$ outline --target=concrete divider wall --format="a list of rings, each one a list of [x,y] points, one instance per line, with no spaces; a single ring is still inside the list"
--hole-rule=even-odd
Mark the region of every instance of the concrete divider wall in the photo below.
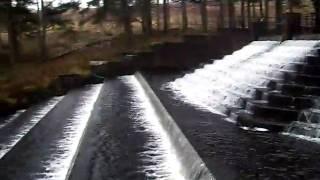
[[[110,62],[97,66],[92,66],[92,73],[104,77],[115,77],[115,76],[132,74],[137,71],[143,69],[165,69],[188,70],[202,63],[210,62],[209,59],[217,59],[221,58],[225,55],[231,53],[235,50],[250,42],[250,39],[247,32],[221,32],[215,35],[207,35],[203,34],[195,35],[185,35],[182,42],[173,42],[157,43],[150,46],[150,50],[148,50],[137,52],[127,52],[123,53],[121,59],[118,61]]]
[[[172,143],[173,143],[174,147],[183,166],[183,174],[186,180],[213,180],[214,178],[213,176],[202,160],[201,158],[185,136],[171,116],[167,111],[153,91],[141,73],[138,72],[134,75],[143,88],[151,103],[160,119],[160,123],[168,134]]]

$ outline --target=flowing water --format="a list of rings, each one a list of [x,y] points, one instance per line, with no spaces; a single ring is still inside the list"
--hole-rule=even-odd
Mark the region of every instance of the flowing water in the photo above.
[[[190,179],[188,172],[198,171],[193,174],[205,174],[199,166],[208,166],[211,172],[220,179],[233,179],[238,178],[249,179],[289,177],[295,180],[305,176],[299,170],[303,170],[309,178],[320,177],[317,166],[320,159],[310,157],[319,157],[320,147],[310,145],[311,149],[299,144],[295,147],[291,141],[278,134],[264,133],[258,128],[250,132],[235,128],[227,122],[215,120],[223,118],[228,108],[242,108],[244,99],[253,97],[256,88],[267,88],[271,80],[282,81],[285,77],[279,72],[293,64],[303,63],[305,56],[314,53],[312,49],[320,42],[316,41],[288,41],[281,43],[274,41],[261,41],[252,43],[224,58],[168,83],[160,84],[157,80],[153,86],[182,131],[178,131],[169,123],[165,124],[143,86],[135,76],[125,76],[105,81],[103,84],[92,85],[72,91],[63,97],[56,97],[15,114],[3,120],[0,126],[0,179],[30,180],[39,179],[101,180],[106,179],[152,179],[177,180]],[[317,108],[303,110],[298,121],[289,126],[287,134],[298,137],[308,137],[312,139],[320,139],[320,113]],[[177,143],[186,143],[190,146],[189,139],[206,164],[200,159],[196,164],[188,150],[177,150]],[[174,100],[169,97],[171,92],[174,96]],[[298,153],[303,156],[295,157]],[[192,106],[185,106],[184,102]],[[164,95],[162,91],[168,91]]]
[[[243,100],[250,98],[254,95],[256,88],[266,88],[271,80],[280,81],[284,79],[281,70],[285,68],[291,63],[301,63],[304,59],[306,55],[313,53],[313,48],[320,42],[316,41],[302,41],[286,41],[280,44],[279,42],[273,41],[261,41],[253,42],[241,49],[235,52],[231,55],[226,56],[221,60],[217,60],[212,63],[207,65],[169,83],[164,87],[171,89],[175,94],[177,99],[180,99],[194,105],[196,108],[200,108],[214,113],[225,114],[228,109],[233,108],[243,108],[244,104]]]
[[[30,112],[26,113],[25,110],[19,111],[2,124],[0,128],[0,159],[14,147],[37,123],[62,99],[62,97],[56,97],[42,104],[38,107],[37,107]],[[23,116],[19,116],[22,115],[23,113]]]
[[[10,116],[5,119],[0,127],[0,156],[0,179],[30,180],[41,179],[59,180],[64,179],[74,179],[78,180],[85,179],[148,179],[181,180],[186,179],[184,173],[189,171],[184,170],[174,145],[162,124],[157,112],[143,88],[135,76],[123,76],[113,80],[109,80],[102,84],[92,85],[72,91],[63,97],[56,97]]]
[[[299,116],[298,121],[295,121],[291,123],[283,134],[286,135],[298,138],[315,142],[320,143],[320,110],[315,108],[311,108],[302,111]]]
[[[176,151],[166,131],[162,125],[159,118],[148,97],[145,93],[143,88],[134,76],[129,76],[122,79],[126,84],[133,89],[132,98],[133,98],[132,107],[133,105],[132,119],[135,119],[134,128],[138,131],[144,131],[150,134],[149,139],[145,145],[146,151],[139,153],[143,162],[144,160],[143,171],[146,173],[147,179],[164,179],[181,180],[185,179],[182,173],[182,166],[178,159]]]

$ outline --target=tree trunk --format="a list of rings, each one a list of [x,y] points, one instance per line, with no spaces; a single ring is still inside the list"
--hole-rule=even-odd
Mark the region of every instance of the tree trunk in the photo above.
[[[263,18],[264,17],[263,6],[263,0],[259,0],[259,6],[260,18]]]
[[[268,29],[269,25],[268,27],[269,21],[269,0],[265,0],[265,7],[264,20],[266,24],[266,29]]]
[[[240,1],[241,5],[241,26],[244,30],[245,26],[245,4],[244,0],[242,0]]]
[[[281,25],[282,21],[282,0],[276,0],[276,6],[275,4],[276,8],[276,29],[279,33],[280,32],[282,28],[282,23]]]
[[[248,27],[250,30],[252,20],[251,19],[251,5],[250,1],[252,0],[247,0],[247,15],[248,23]]]
[[[235,10],[233,0],[228,0],[228,10],[229,16],[228,14],[229,18],[229,28],[233,29],[234,27],[235,29]]]
[[[8,31],[8,35],[10,51],[9,55],[10,57],[10,64],[12,64],[13,65],[18,59],[20,55],[20,49],[19,44],[18,35],[15,22],[15,18],[12,5],[12,0],[9,0],[8,3],[8,26],[7,24]]]
[[[40,44],[39,42],[40,48],[40,58],[42,61],[46,61],[48,57],[47,52],[46,41],[46,37],[47,33],[46,28],[45,11],[44,1],[42,0],[40,2],[41,12],[40,10],[39,20],[41,32],[40,35]]]
[[[254,1],[252,4],[252,11],[253,21],[256,21],[256,16],[257,18],[256,13],[256,4]]]
[[[163,31],[166,33],[168,32],[169,26],[169,21],[170,23],[169,18],[170,18],[169,15],[168,0],[163,0],[163,17],[164,27]]]
[[[315,10],[315,31],[316,33],[320,33],[320,1],[318,0],[313,0],[313,2]]]
[[[205,33],[209,32],[208,31],[208,23],[207,8],[207,0],[202,0],[201,4],[200,5],[201,18],[202,26],[202,31]]]
[[[110,2],[108,1],[110,0],[103,0],[103,17],[105,17],[108,11],[109,6],[108,6]]]
[[[160,0],[158,0],[156,1],[157,5],[157,10],[156,8],[157,14],[156,12],[157,16],[156,14],[157,17],[157,21],[156,19],[157,23],[157,31],[160,31]]]
[[[218,27],[222,29],[224,28],[224,24],[225,20],[224,17],[224,13],[225,9],[224,8],[224,4],[222,0],[220,0],[219,6],[220,4],[219,11],[219,22]]]
[[[290,13],[294,12],[293,11],[294,2],[291,1],[293,0],[288,0],[287,3],[287,7]]]
[[[149,0],[143,0],[142,3],[141,10],[142,18],[143,22],[144,32],[146,35],[151,35],[152,33],[152,25],[151,8],[151,1]]]
[[[182,8],[182,28],[183,32],[186,32],[188,28],[188,18],[187,13],[186,0],[182,0],[181,2]]]
[[[126,42],[128,47],[129,47],[131,43],[132,45],[132,34],[131,19],[131,15],[127,0],[121,0],[121,5],[122,15],[121,17],[124,28],[124,31],[126,35]]]

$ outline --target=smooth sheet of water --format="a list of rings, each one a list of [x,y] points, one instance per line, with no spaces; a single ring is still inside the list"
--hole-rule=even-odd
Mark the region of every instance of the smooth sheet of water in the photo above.
[[[6,133],[6,137],[1,137],[6,139],[0,143],[0,159],[14,147],[21,139],[23,137],[48,113],[63,97],[55,97],[50,100],[42,107],[36,110],[28,119],[17,128],[13,128],[9,127],[10,123],[11,123],[16,120],[20,119],[16,119],[25,111],[20,111],[15,114],[3,124],[0,127],[0,133],[4,131],[9,133]]]

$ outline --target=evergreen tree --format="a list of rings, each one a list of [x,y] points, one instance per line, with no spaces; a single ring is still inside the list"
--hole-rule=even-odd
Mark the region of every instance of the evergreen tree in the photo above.
[[[24,31],[29,30],[30,27],[29,22],[32,22],[34,17],[28,7],[30,5],[33,3],[31,0],[17,0],[13,2],[12,0],[4,0],[0,5],[0,11],[4,12],[3,13],[3,16],[5,16],[6,22],[5,22],[7,29],[8,34],[9,46],[10,50],[9,51],[10,63],[13,64],[19,59],[21,53],[20,38],[21,35]]]

